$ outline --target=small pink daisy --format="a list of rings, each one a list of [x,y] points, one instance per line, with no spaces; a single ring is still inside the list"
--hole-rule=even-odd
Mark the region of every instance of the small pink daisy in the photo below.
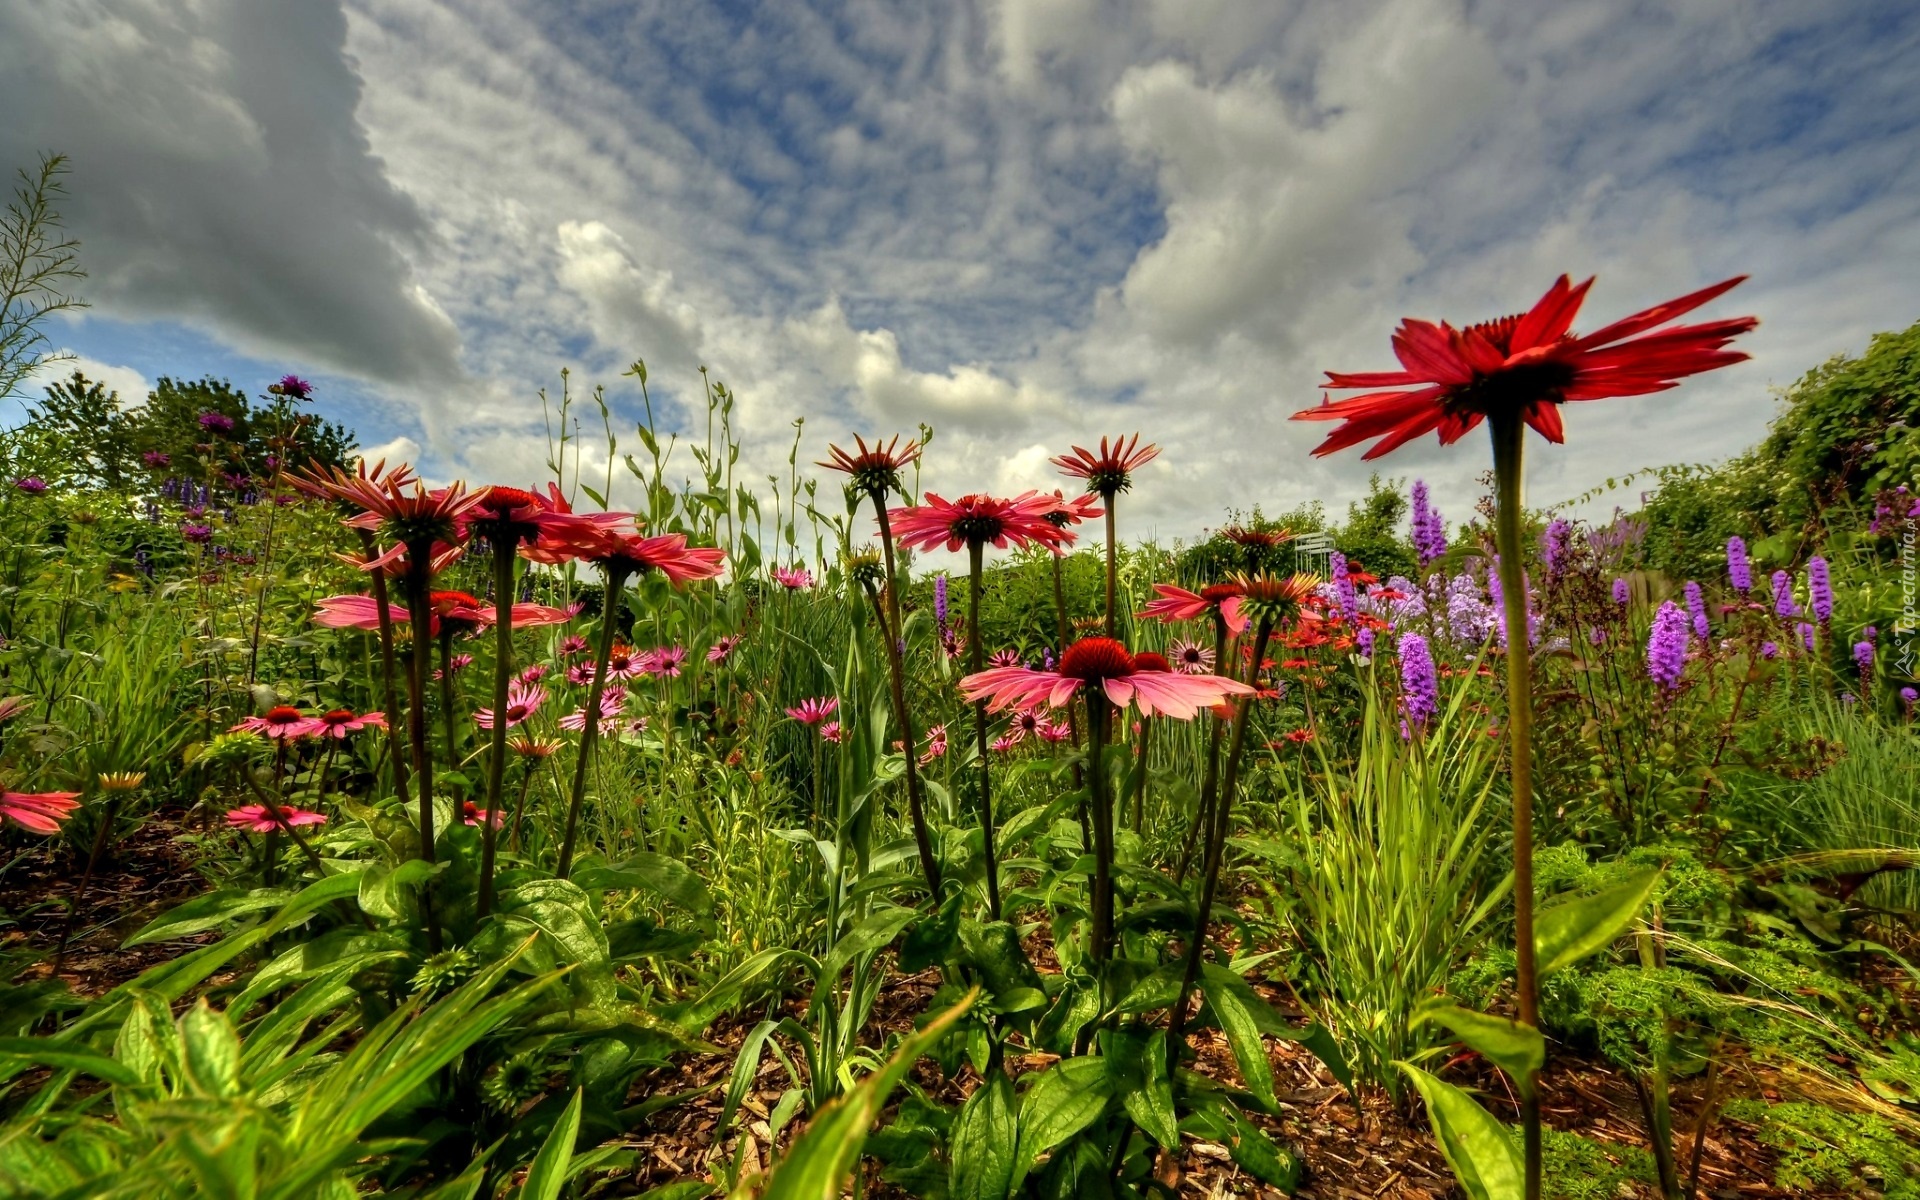
[[[741,640],[740,635],[728,635],[717,640],[709,647],[706,653],[707,661],[718,664],[726,661],[732,654],[738,646]]]
[[[522,723],[541,707],[547,696],[546,689],[514,681],[508,688],[508,703],[505,710],[505,724],[507,728],[512,728]],[[491,730],[494,726],[494,713],[490,707],[474,711],[473,718],[478,727]]]
[[[819,725],[837,710],[838,698],[830,696],[821,698],[808,698],[799,705],[785,709],[788,716],[804,725],[813,726]]]
[[[789,591],[812,589],[816,581],[810,570],[800,565],[788,568],[775,568],[772,572],[773,579]]]
[[[265,806],[257,804],[237,807],[226,814],[226,820],[230,826],[247,832],[265,834],[281,829],[281,822],[275,818]],[[323,824],[328,819],[324,814],[281,805],[277,810],[281,819],[288,826],[297,827]]]

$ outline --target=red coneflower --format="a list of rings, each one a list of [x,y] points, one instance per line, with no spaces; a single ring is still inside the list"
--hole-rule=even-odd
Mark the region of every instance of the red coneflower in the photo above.
[[[1186,720],[1228,695],[1251,694],[1252,687],[1218,676],[1190,676],[1166,670],[1139,670],[1135,659],[1118,640],[1090,636],[1067,648],[1055,670],[1047,671],[1022,666],[995,668],[969,675],[960,680],[961,693],[968,700],[985,699],[990,712],[1012,707],[1026,709],[1043,702],[1056,708],[1066,705],[1083,687],[1100,691],[1115,707],[1137,706],[1144,715],[1164,715]]]
[[[347,709],[335,709],[327,712],[314,719],[316,727],[315,733],[319,736],[336,740],[344,740],[352,734],[368,728],[387,729],[387,722],[383,713],[377,711],[358,715]]]
[[[1216,611],[1225,622],[1229,631],[1237,634],[1245,631],[1250,625],[1250,618],[1242,612],[1243,602],[1241,589],[1237,583],[1212,584],[1197,593],[1177,585],[1156,583],[1152,586],[1158,597],[1140,609],[1140,615],[1169,623],[1199,619]]]
[[[1049,461],[1067,475],[1085,480],[1088,492],[1097,493],[1110,502],[1117,493],[1130,489],[1131,472],[1158,457],[1159,449],[1156,445],[1139,446],[1139,436],[1137,432],[1129,438],[1122,437],[1111,440],[1103,436],[1097,453],[1079,446],[1072,446],[1072,453],[1053,457]]]
[[[230,732],[253,732],[274,740],[287,741],[297,740],[319,734],[322,722],[308,717],[293,706],[281,705],[270,709],[265,715],[247,718],[231,727]]]
[[[929,491],[922,505],[892,508],[889,512],[893,534],[908,548],[930,550],[943,545],[949,551],[992,544],[995,548],[1072,545],[1074,534],[1053,524],[1047,517],[1055,509],[1055,501],[1031,490],[1009,500],[973,493],[950,502]]]
[[[1384,389],[1295,413],[1294,419],[1343,421],[1313,453],[1321,456],[1377,437],[1363,458],[1375,459],[1426,433],[1437,431],[1442,444],[1454,443],[1492,414],[1513,414],[1554,443],[1565,440],[1559,404],[1670,390],[1681,378],[1745,360],[1749,355],[1723,349],[1732,338],[1756,328],[1757,318],[1743,317],[1650,332],[1727,292],[1747,277],[1739,276],[1634,314],[1581,338],[1568,333],[1593,279],[1574,287],[1564,274],[1528,312],[1458,329],[1449,324],[1406,318],[1391,339],[1404,371],[1347,374],[1328,372],[1327,387],[1335,389]]]
[[[883,444],[878,438],[870,448],[861,436],[855,435],[857,452],[850,454],[836,446],[829,445],[829,459],[815,464],[850,475],[850,486],[871,495],[885,496],[892,491],[904,491],[899,476],[899,471],[918,460],[921,448],[917,441],[909,441],[902,447],[898,435]]]
[[[539,709],[547,697],[546,689],[516,681],[509,686],[507,703],[504,713],[505,726],[509,728],[519,725]],[[477,709],[472,716],[478,728],[492,730],[494,723],[494,713],[492,709]]]
[[[225,814],[229,826],[251,833],[268,834],[281,830],[283,820],[286,826],[299,827],[325,823],[328,818],[323,814],[288,806],[279,806],[277,810],[280,819],[276,820],[272,812],[264,805],[255,804],[237,807]]]
[[[22,793],[4,791],[0,796],[0,822],[10,822],[30,832],[50,835],[58,832],[61,826],[80,807],[77,792]]]

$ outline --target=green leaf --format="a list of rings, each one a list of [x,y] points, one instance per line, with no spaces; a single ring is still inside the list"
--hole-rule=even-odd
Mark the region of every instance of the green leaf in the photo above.
[[[1512,1019],[1483,1013],[1452,1004],[1425,1005],[1410,1023],[1416,1026],[1429,1020],[1444,1025],[1463,1042],[1506,1072],[1523,1091],[1530,1091],[1535,1077],[1544,1066],[1546,1045],[1544,1037],[1539,1030]]]
[[[1064,1059],[1041,1074],[1021,1097],[1017,1115],[1017,1158],[1008,1191],[1016,1194],[1041,1155],[1054,1149],[1098,1119],[1111,1097],[1111,1085],[1104,1063],[1096,1057]]]
[[[583,1091],[577,1088],[565,1112],[555,1124],[533,1160],[519,1194],[519,1200],[556,1200],[566,1180],[580,1126]]]
[[[1660,879],[1661,869],[1651,868],[1600,892],[1559,902],[1540,911],[1536,917],[1534,942],[1538,976],[1543,977],[1590,955],[1609,945],[1641,911]]]
[[[615,888],[640,889],[650,891],[699,916],[709,916],[713,910],[713,900],[704,882],[684,863],[677,859],[651,852],[639,852],[617,865],[586,865],[572,875],[573,881],[583,889],[597,891]]]
[[[918,1032],[906,1038],[883,1067],[860,1081],[851,1091],[823,1108],[775,1169],[763,1192],[763,1200],[837,1200],[856,1164],[867,1137],[887,1099],[923,1053],[940,1041],[978,997],[977,988]],[[742,1198],[751,1194],[745,1180],[734,1196]]]
[[[186,1072],[202,1094],[225,1099],[237,1095],[240,1089],[241,1048],[238,1036],[226,1014],[214,1011],[202,998],[181,1017],[179,1024]]]
[[[1042,981],[1026,956],[1016,928],[1006,921],[979,923],[963,920],[961,933],[967,961],[978,968],[990,992],[998,1000],[1025,989],[1043,989]]]
[[[932,915],[916,923],[904,939],[899,955],[899,968],[909,973],[921,971],[951,957],[957,944],[960,927],[962,892],[954,890]]]
[[[988,1070],[986,1079],[963,1104],[952,1133],[949,1193],[953,1200],[1006,1200],[1017,1179],[1019,1152],[1019,1113],[1011,1082],[1001,1071]]]
[[[1240,976],[1208,962],[1202,966],[1201,984],[1208,1003],[1222,1027],[1243,1079],[1252,1093],[1270,1113],[1277,1108],[1272,1068],[1262,1037],[1262,1015],[1277,1021],[1277,1016]]]
[[[358,903],[362,910],[372,916],[387,920],[399,920],[409,917],[413,911],[412,891],[436,874],[436,865],[420,859],[411,859],[391,869],[383,864],[376,864],[361,873],[358,891]]]
[[[1127,1090],[1123,1095],[1123,1104],[1126,1112],[1146,1133],[1162,1146],[1177,1153],[1180,1147],[1177,1113],[1174,1106],[1167,1063],[1166,1032],[1157,1030],[1149,1038],[1143,1064],[1144,1080],[1140,1086]]]
[[[1472,1200],[1524,1200],[1524,1164],[1508,1130],[1467,1093],[1410,1064],[1398,1061],[1395,1065],[1410,1078],[1423,1097],[1440,1146],[1459,1183]]]
[[[7,1037],[0,1039],[0,1060],[9,1060],[79,1072],[114,1084],[126,1086],[138,1085],[147,1079],[142,1070],[90,1051],[63,1045],[49,1039]]]
[[[131,936],[123,945],[128,948],[153,942],[176,939],[218,927],[249,913],[279,908],[293,898],[294,893],[282,889],[262,888],[253,890],[220,889],[195,898],[156,918]]]
[[[878,909],[836,941],[822,964],[820,978],[824,981],[834,981],[843,969],[860,956],[872,953],[890,944],[899,933],[919,916],[917,910],[901,907]]]

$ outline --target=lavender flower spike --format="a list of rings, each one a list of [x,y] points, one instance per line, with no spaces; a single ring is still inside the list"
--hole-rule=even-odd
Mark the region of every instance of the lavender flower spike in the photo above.
[[[1664,601],[1656,613],[1647,648],[1647,666],[1649,677],[1670,691],[1677,688],[1683,676],[1688,645],[1688,619],[1686,613],[1673,601]]]
[[[1822,625],[1830,624],[1832,616],[1834,599],[1830,576],[1829,565],[1823,557],[1815,556],[1809,560],[1807,567],[1810,601],[1813,614]]]
[[[1734,589],[1743,593],[1750,591],[1752,587],[1752,573],[1746,545],[1742,538],[1735,536],[1728,540],[1726,553],[1729,578]]]
[[[1704,642],[1710,639],[1711,631],[1702,590],[1698,582],[1688,581],[1684,588],[1686,604],[1692,620],[1693,635]]]
[[[1438,710],[1438,689],[1436,668],[1426,639],[1417,633],[1405,633],[1398,638],[1397,651],[1400,662],[1405,717],[1411,726],[1423,728]]]

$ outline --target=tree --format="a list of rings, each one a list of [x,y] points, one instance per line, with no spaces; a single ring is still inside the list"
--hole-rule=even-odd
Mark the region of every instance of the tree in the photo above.
[[[28,407],[28,419],[46,439],[63,476],[117,489],[134,469],[136,452],[129,437],[131,421],[116,392],[76,371],[67,379],[46,386],[46,400]]]
[[[87,306],[64,289],[86,276],[77,263],[78,242],[62,235],[61,217],[53,202],[66,191],[59,178],[67,172],[64,155],[43,155],[37,171],[19,170],[21,183],[0,219],[0,397],[11,396],[25,379],[46,364],[69,356],[48,351],[50,344],[41,327],[49,316]]]
[[[1414,576],[1418,568],[1403,524],[1409,505],[1400,480],[1385,481],[1376,473],[1370,478],[1367,496],[1349,505],[1346,523],[1333,534],[1338,550],[1383,581],[1391,575]]]

